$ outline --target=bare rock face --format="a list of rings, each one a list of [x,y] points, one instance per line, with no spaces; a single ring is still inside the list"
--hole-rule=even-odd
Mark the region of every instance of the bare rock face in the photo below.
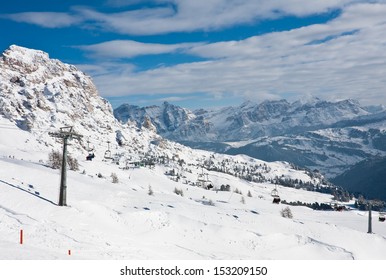
[[[152,131],[157,132],[157,128],[155,127],[151,121],[152,120],[148,117],[145,117],[144,121],[142,125],[142,127]]]
[[[85,74],[72,65],[66,64],[56,59],[50,59],[48,54],[42,51],[29,49],[12,44],[0,57],[0,114],[14,122],[21,128],[30,131],[34,128],[56,127],[66,125],[74,125],[76,120],[81,120],[89,126],[98,126],[107,127],[108,123],[114,122],[111,105],[105,100],[99,96],[97,90],[90,77]]]

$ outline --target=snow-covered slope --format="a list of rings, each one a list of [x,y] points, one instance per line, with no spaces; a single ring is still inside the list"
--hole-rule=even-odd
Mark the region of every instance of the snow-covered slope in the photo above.
[[[147,119],[142,128],[130,123],[123,125],[116,121],[107,102],[98,96],[90,78],[72,66],[51,59],[43,52],[13,46],[3,53],[0,64],[0,241],[0,259],[225,259],[357,259],[384,258],[386,250],[385,231],[381,224],[374,224],[375,235],[366,234],[367,217],[365,213],[356,211],[338,212],[322,212],[303,207],[291,207],[293,219],[283,218],[279,213],[286,205],[272,204],[271,191],[277,188],[282,200],[309,203],[336,203],[331,195],[301,190],[311,186],[328,190],[336,190],[320,174],[298,169],[286,162],[269,163],[246,156],[230,156],[191,149],[164,139],[157,134],[151,120]],[[62,143],[48,134],[64,126],[71,126],[84,137],[79,141],[70,139],[69,154],[79,162],[79,171],[68,171],[67,207],[57,207],[59,187],[59,171],[47,166],[48,154],[53,150],[61,150]],[[19,231],[24,231],[24,245],[19,244]],[[283,187],[279,183],[290,183],[299,189]],[[97,156],[91,161],[85,160],[89,152]],[[231,191],[221,191],[221,186],[228,186]],[[203,188],[210,183],[214,188]],[[112,156],[105,156],[108,149]]]
[[[218,183],[228,183],[238,188],[244,194],[251,190],[252,197],[245,197],[245,203],[241,203],[241,195],[231,192],[218,192],[205,190],[169,180],[163,173],[165,169],[159,166],[154,169],[142,168],[124,171],[100,162],[82,163],[82,168],[87,170],[86,175],[79,172],[69,172],[68,185],[68,207],[59,207],[55,205],[58,195],[59,172],[36,163],[16,159],[0,158],[0,214],[1,218],[0,239],[1,248],[0,259],[382,259],[386,257],[385,225],[376,221],[373,226],[374,235],[367,234],[367,214],[355,210],[344,212],[322,212],[303,207],[291,207],[294,219],[282,218],[279,213],[284,206],[272,204],[270,194],[274,185],[251,183],[230,176],[211,173],[211,177]],[[290,201],[330,202],[330,196],[317,193],[279,187],[280,196]],[[121,181],[114,185],[108,175],[115,171]],[[22,228],[24,235],[24,245],[19,245],[19,232]],[[183,189],[183,197],[174,194],[174,188]],[[104,178],[96,177],[97,172],[102,172]],[[154,195],[148,195],[150,185]]]
[[[224,142],[249,140],[265,136],[274,136],[297,132],[302,132],[329,127],[339,122],[353,119],[360,116],[366,116],[371,114],[366,108],[361,107],[359,103],[353,100],[345,100],[338,102],[329,102],[316,99],[308,102],[299,102],[290,103],[286,100],[274,101],[266,101],[259,104],[248,101],[238,106],[207,110],[197,110],[193,112],[177,106],[166,103],[159,107],[155,106],[141,108],[125,104],[114,110],[116,118],[124,123],[128,120],[134,121],[140,124],[145,116],[149,117],[159,130],[160,134],[179,141],[219,141]],[[207,132],[198,134],[192,132],[185,132],[192,130]]]
[[[178,118],[178,112],[184,112],[188,110],[168,104],[168,115],[175,115],[174,122],[166,121],[163,114],[150,114],[150,111],[158,110],[163,111],[165,106],[159,107],[155,106],[142,108],[124,105],[114,110],[116,117],[123,123],[129,120],[140,124],[146,115],[156,126],[160,134],[166,138],[171,139],[192,147],[233,154],[246,154],[267,161],[288,161],[300,166],[317,169],[330,178],[338,175],[360,161],[375,155],[386,155],[385,141],[386,137],[386,114],[384,106],[373,106],[365,107],[353,100],[345,100],[338,102],[329,102],[315,99],[307,102],[296,102],[290,103],[286,100],[274,101],[266,101],[259,104],[248,102],[236,107],[229,107],[211,110],[197,110],[189,113],[189,118]]]
[[[385,127],[382,127],[382,123],[377,123],[370,125],[339,128],[332,128],[317,130],[299,134],[270,137],[263,137],[247,143],[229,143],[231,147],[227,147],[227,153],[232,154],[245,154],[268,161],[272,161],[283,160],[292,162],[299,166],[305,166],[311,169],[317,169],[323,174],[330,178],[337,176],[357,163],[368,158],[375,156],[386,156],[386,150],[385,146],[386,136],[386,132]]]

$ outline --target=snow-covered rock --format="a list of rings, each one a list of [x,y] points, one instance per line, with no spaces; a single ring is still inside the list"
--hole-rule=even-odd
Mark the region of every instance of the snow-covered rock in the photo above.
[[[45,147],[55,145],[56,141],[48,136],[48,132],[54,132],[63,127],[72,126],[75,131],[84,136],[82,143],[75,143],[75,147],[81,150],[87,148],[90,144],[98,150],[100,156],[108,147],[107,142],[111,143],[113,148],[118,144],[124,144],[121,140],[126,139],[125,145],[135,148],[140,148],[135,143],[143,142],[135,139],[142,138],[149,142],[154,138],[160,137],[149,130],[138,132],[138,128],[133,124],[122,125],[113,117],[111,105],[108,101],[100,97],[97,90],[90,77],[72,65],[66,64],[58,60],[49,58],[48,54],[38,50],[33,50],[13,45],[3,53],[0,59],[0,115],[21,129],[31,133],[31,140],[35,139]]]
[[[237,106],[207,110],[200,109],[192,112],[180,107],[167,105],[169,115],[181,116],[176,112],[189,112],[189,118],[175,117],[172,124],[164,118],[163,113],[151,114],[155,111],[164,112],[165,106],[154,106],[142,108],[127,105],[123,105],[114,110],[115,116],[123,123],[128,120],[138,123],[142,122],[145,116],[159,127],[159,133],[164,137],[188,145],[192,147],[233,154],[245,154],[267,161],[288,161],[307,168],[320,170],[324,174],[331,178],[341,173],[360,161],[375,155],[381,155],[386,156],[386,149],[382,143],[386,138],[386,113],[383,106],[361,106],[356,100],[344,100],[336,102],[328,102],[316,98],[311,100],[304,100],[291,103],[285,100],[273,101],[265,101],[259,104],[249,101]]]
[[[129,120],[141,123],[145,116],[149,117],[156,125],[161,135],[179,141],[239,141],[255,139],[259,137],[282,135],[295,132],[303,132],[327,127],[344,120],[350,120],[357,117],[372,114],[353,100],[345,100],[338,102],[329,102],[316,99],[308,102],[299,102],[290,103],[286,100],[272,101],[265,101],[259,104],[248,101],[236,107],[229,107],[217,109],[192,111],[166,103],[161,106],[152,106],[142,108],[125,104],[114,110],[115,117],[124,123]],[[196,131],[203,132],[197,135]]]

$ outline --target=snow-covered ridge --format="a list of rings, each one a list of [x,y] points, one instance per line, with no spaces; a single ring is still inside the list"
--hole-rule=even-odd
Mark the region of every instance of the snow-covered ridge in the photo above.
[[[183,108],[169,104],[160,106],[152,106],[142,108],[125,104],[114,110],[115,116],[123,123],[129,120],[141,123],[145,116],[150,118],[163,136],[179,141],[241,141],[255,139],[259,137],[283,135],[294,131],[304,132],[330,126],[338,122],[364,116],[370,115],[371,112],[354,100],[346,100],[335,102],[329,102],[317,99],[306,102],[296,102],[290,103],[286,100],[272,101],[265,101],[259,104],[249,101],[237,106],[207,110],[197,110],[193,112]],[[167,116],[173,115],[172,119]]]
[[[149,118],[163,137],[197,148],[232,154],[246,154],[267,161],[288,161],[307,168],[320,170],[323,174],[331,178],[340,174],[358,162],[372,156],[386,156],[386,150],[383,144],[386,138],[386,112],[384,106],[361,106],[359,102],[351,99],[331,102],[315,98],[310,100],[295,101],[291,103],[285,100],[265,101],[259,104],[249,101],[245,102],[239,106],[234,106],[217,109],[189,111],[189,118],[181,118],[179,113],[187,109],[176,106],[154,106],[141,108],[134,106],[128,111],[129,105],[123,105],[113,111],[115,115],[124,124],[127,120],[140,124],[145,117]],[[150,107],[152,111],[165,112],[174,116],[174,122],[164,119],[165,114],[150,114]]]

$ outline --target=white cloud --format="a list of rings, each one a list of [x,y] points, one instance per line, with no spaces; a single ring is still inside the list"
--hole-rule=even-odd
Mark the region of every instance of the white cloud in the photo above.
[[[48,28],[57,28],[68,27],[79,23],[83,21],[83,19],[76,15],[71,15],[66,13],[52,12],[26,12],[22,13],[19,13],[4,15],[1,17],[10,19],[17,22],[21,22],[33,24]]]
[[[217,30],[241,24],[246,24],[266,19],[278,18],[287,15],[301,17],[326,12],[333,9],[340,9],[353,2],[367,2],[358,0],[326,0],[320,1],[298,0],[232,0],[196,0],[192,1],[182,0],[149,0],[141,3],[153,2],[148,7],[139,9],[112,13],[101,12],[87,7],[74,7],[67,13],[33,12],[8,15],[8,18],[16,21],[30,23],[49,28],[64,27],[79,23],[118,33],[136,35],[146,35],[163,34],[175,32],[188,32],[200,30]],[[117,7],[131,6],[139,1],[136,0],[110,0],[105,4]]]
[[[207,58],[229,58],[234,57],[260,58],[268,56],[275,57],[280,53],[287,56],[294,52],[301,53],[307,50],[306,54],[316,48],[308,45],[316,45],[325,41],[347,37],[348,38],[358,38],[351,35],[362,30],[362,33],[377,29],[377,26],[383,25],[386,21],[383,16],[386,14],[386,5],[374,4],[376,5],[364,4],[359,4],[350,7],[345,10],[340,17],[325,24],[317,24],[288,31],[270,33],[260,36],[251,37],[245,40],[239,41],[229,41],[197,46],[190,49],[189,53]],[[302,48],[302,52],[298,52],[299,48]],[[320,45],[323,47],[327,45]],[[321,49],[320,51],[326,52]]]
[[[288,15],[305,16],[328,11],[332,9],[342,9],[342,13],[335,19],[325,24],[317,24],[282,32],[275,32],[238,41],[227,41],[209,44],[160,44],[142,43],[130,40],[118,40],[80,47],[88,52],[104,58],[128,58],[140,55],[151,55],[181,52],[202,57],[205,61],[139,71],[131,64],[106,64],[90,68],[90,64],[82,68],[90,70],[103,96],[116,96],[146,94],[172,94],[176,96],[194,93],[212,93],[217,96],[234,95],[242,95],[248,98],[278,98],[290,95],[296,98],[312,95],[328,99],[356,98],[365,103],[386,103],[386,58],[385,54],[386,40],[386,6],[382,0],[372,2],[356,0],[326,0],[320,1],[298,0],[249,0],[197,0],[193,1],[181,0],[153,0],[156,6],[150,5],[146,8],[115,13],[104,13],[88,8],[72,8],[70,13],[28,13],[5,15],[12,20],[32,23],[47,27],[64,27],[82,23],[110,31],[126,34],[148,35],[203,30],[216,30],[231,26]],[[129,0],[110,0],[108,4],[122,7],[136,3]]]
[[[291,95],[295,98],[312,95],[327,99],[355,98],[366,104],[386,103],[386,58],[385,54],[386,38],[386,21],[383,16],[386,12],[386,5],[374,4],[362,4],[348,7],[338,18],[326,24],[313,25],[289,31],[272,33],[253,37],[240,41],[223,42],[192,47],[186,51],[206,58],[208,61],[182,64],[123,75],[107,74],[95,79],[103,94],[119,95],[136,94],[185,94],[202,92],[241,95],[250,99],[254,97],[259,100],[262,96],[272,98],[279,98]]]
[[[78,64],[76,65],[80,70],[93,77],[103,76],[107,75],[111,75],[115,73],[117,75],[131,75],[136,70],[136,66],[133,64],[128,63],[124,64],[113,62],[101,62],[103,63],[93,64]]]
[[[143,43],[130,40],[114,40],[92,45],[77,46],[81,49],[85,50],[93,54],[98,57],[117,58],[129,58],[142,55],[152,55],[170,53],[176,52],[180,52],[198,45],[197,43],[170,44],[165,44]]]
[[[223,0],[197,0],[193,1],[179,0],[160,0],[156,1],[161,6],[108,14],[85,8],[79,10],[83,17],[89,20],[93,20],[101,28],[125,34],[143,35],[162,34],[174,32],[187,32],[199,30],[216,30],[240,24],[246,24],[260,20],[276,18],[280,17],[284,15],[305,16],[313,14],[326,12],[332,9],[338,9],[355,0],[333,0],[315,1],[293,0],[282,0],[278,1],[264,0],[257,1],[253,0],[237,0],[233,1]]]

